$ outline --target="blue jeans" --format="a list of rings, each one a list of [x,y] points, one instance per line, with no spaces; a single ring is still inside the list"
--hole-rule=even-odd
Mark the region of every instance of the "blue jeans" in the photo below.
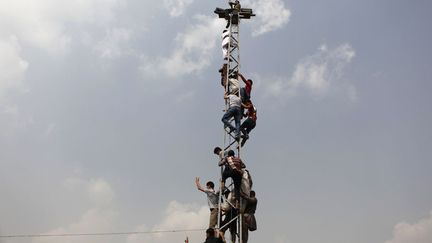
[[[236,131],[236,135],[239,135],[240,130],[240,126],[241,116],[242,116],[240,107],[235,106],[229,108],[222,118],[222,122],[224,123],[225,127],[229,127],[231,131],[234,130]],[[229,120],[232,118],[233,117],[234,117],[235,125],[235,127],[233,127]]]

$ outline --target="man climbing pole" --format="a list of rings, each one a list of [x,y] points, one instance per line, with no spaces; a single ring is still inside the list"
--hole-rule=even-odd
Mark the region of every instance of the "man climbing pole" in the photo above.
[[[234,186],[234,193],[236,201],[236,208],[239,208],[239,205],[238,205],[240,197],[241,184],[243,172],[243,169],[247,167],[245,165],[240,158],[235,156],[235,152],[233,150],[229,150],[228,152],[228,156],[224,159],[219,162],[219,166],[224,166],[224,169],[222,173],[221,186],[221,188],[224,188],[226,180],[226,179],[230,178],[233,180]]]
[[[214,228],[210,228],[206,230],[206,241],[203,243],[226,243],[226,242],[222,233],[217,230],[213,229]]]
[[[214,184],[211,180],[206,183],[206,188],[203,188],[200,184],[199,177],[195,177],[195,183],[198,190],[203,192],[207,195],[207,199],[210,210],[209,227],[214,229],[217,224],[219,198],[218,195],[214,189]]]
[[[230,40],[230,32],[228,29],[224,29],[221,36],[222,40],[222,48],[223,58],[224,60],[228,60],[228,51]]]
[[[249,133],[250,133],[252,129],[254,129],[256,125],[257,115],[256,116],[257,111],[256,107],[253,104],[251,100],[249,100],[244,103],[242,103],[242,107],[248,110],[244,116],[247,117],[246,119],[241,125],[240,129],[243,135],[243,138],[241,142],[241,146],[243,147],[249,137]]]
[[[224,124],[225,128],[229,127],[229,132],[231,133],[235,131],[235,135],[233,136],[237,139],[240,138],[240,129],[241,115],[242,117],[241,110],[241,102],[240,98],[237,94],[233,93],[225,93],[224,98],[228,100],[229,107],[228,109],[221,119]],[[230,122],[230,118],[234,118],[235,123],[235,127],[234,128]]]
[[[247,243],[248,239],[248,231],[255,231],[257,228],[255,213],[257,206],[257,202],[258,202],[255,196],[255,191],[251,191],[249,196],[245,196],[246,205],[245,207],[243,220],[242,229],[242,237],[243,243]]]
[[[245,88],[244,86],[241,90],[241,97],[243,102],[250,100],[251,96],[251,93],[253,82],[251,79],[247,79],[240,73],[238,73],[238,75],[242,80],[245,84]]]

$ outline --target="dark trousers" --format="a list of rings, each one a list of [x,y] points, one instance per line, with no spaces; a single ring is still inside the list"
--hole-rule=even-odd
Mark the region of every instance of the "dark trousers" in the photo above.
[[[256,123],[257,122],[252,119],[248,117],[241,125],[240,130],[241,128],[242,133],[246,135],[250,133],[251,130],[255,128],[256,124]]]
[[[240,129],[241,131],[245,136],[242,140],[241,145],[242,146],[244,145],[248,138],[248,134],[250,133],[252,129],[254,129],[256,125],[256,121],[248,117],[241,125]]]
[[[242,175],[239,173],[230,168],[228,165],[226,165],[224,170],[222,173],[222,180],[225,184],[226,179],[230,177],[232,178],[234,185],[234,190],[235,196],[237,200],[240,200],[240,195],[241,185]]]

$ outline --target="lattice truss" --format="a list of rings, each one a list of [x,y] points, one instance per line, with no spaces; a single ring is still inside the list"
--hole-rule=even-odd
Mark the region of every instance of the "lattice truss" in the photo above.
[[[240,72],[240,19],[249,19],[254,16],[252,9],[242,8],[239,1],[228,0],[229,8],[226,9],[218,8],[213,12],[227,21],[227,25],[222,35],[222,48],[224,60],[223,66],[219,71],[221,74],[221,83],[224,88],[225,94],[237,93],[239,97],[242,97],[240,83],[237,76]],[[234,192],[234,184],[232,180],[228,180],[226,184],[221,183],[219,195],[220,195],[219,201],[218,220],[217,228],[224,231],[229,230],[231,233],[231,242],[235,242],[237,237],[240,243],[247,242],[243,240],[245,228],[243,226],[243,213],[245,205],[242,199],[238,200],[237,198],[233,199],[232,193],[228,195],[228,191]],[[232,150],[237,151],[237,156],[240,157],[241,147],[240,143],[241,137],[224,127],[222,155],[226,157],[227,151]],[[228,104],[225,101],[225,112],[228,108]],[[221,175],[222,177],[223,168],[221,168]],[[231,119],[231,123],[235,119]]]

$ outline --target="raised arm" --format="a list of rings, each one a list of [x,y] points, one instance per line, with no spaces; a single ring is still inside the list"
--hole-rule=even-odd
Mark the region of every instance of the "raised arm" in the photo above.
[[[215,231],[215,237],[218,238],[219,238],[219,242],[227,243],[226,242],[226,240],[225,240],[223,232],[217,229]]]
[[[204,192],[205,192],[205,190],[200,184],[199,177],[196,177],[195,179],[195,183],[197,187],[198,190]]]
[[[238,75],[246,85],[247,81],[244,76],[240,73],[238,73]]]

